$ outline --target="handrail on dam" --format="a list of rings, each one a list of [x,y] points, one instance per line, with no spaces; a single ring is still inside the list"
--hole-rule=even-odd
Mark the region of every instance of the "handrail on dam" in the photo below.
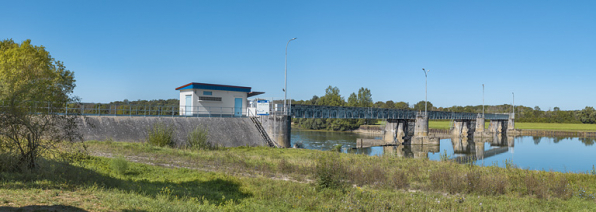
[[[412,110],[391,109],[383,108],[361,107],[348,107],[330,106],[308,105],[291,104],[290,115],[294,118],[328,118],[351,119],[415,119],[418,114],[421,114],[416,111]],[[472,113],[463,113],[436,111],[428,111],[428,119],[440,119],[449,120],[453,119],[470,120],[478,118],[482,114]],[[485,114],[484,118],[491,120],[506,120],[509,118],[509,114]]]
[[[22,106],[31,113],[38,114],[74,115],[97,116],[172,116],[195,117],[247,117],[247,111],[241,109],[239,114],[235,107],[182,107],[179,105],[162,105],[140,104],[113,104],[91,103],[75,103],[61,104],[49,102],[27,102]],[[3,103],[0,103],[0,107],[8,107]]]

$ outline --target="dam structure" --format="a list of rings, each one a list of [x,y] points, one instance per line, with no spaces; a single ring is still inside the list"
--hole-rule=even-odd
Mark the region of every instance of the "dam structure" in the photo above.
[[[386,120],[382,141],[384,145],[401,144],[428,144],[433,145],[439,143],[439,138],[429,136],[428,120],[452,120],[450,135],[457,137],[489,137],[496,133],[504,133],[513,129],[514,125],[514,114],[484,114],[435,111],[421,112],[410,110],[362,107],[342,107],[290,104],[286,112],[271,110],[269,115],[258,116],[250,112],[235,114],[209,113],[188,115],[177,106],[127,105],[120,105],[85,103],[81,103],[74,105],[66,105],[61,112],[56,112],[63,115],[76,114],[88,117],[81,120],[82,128],[85,140],[93,140],[112,139],[135,142],[145,141],[147,129],[157,122],[162,122],[175,127],[178,140],[184,140],[186,134],[199,125],[209,128],[210,136],[209,140],[223,146],[258,146],[291,147],[291,118],[326,118],[349,119],[377,119]],[[488,119],[490,123],[488,129],[484,129],[484,122]]]

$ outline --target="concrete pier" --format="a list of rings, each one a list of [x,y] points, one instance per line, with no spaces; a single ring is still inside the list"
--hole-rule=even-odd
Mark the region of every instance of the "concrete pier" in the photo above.
[[[399,143],[403,143],[405,139],[408,135],[407,136],[408,128],[408,120],[399,120],[397,127],[397,142]]]
[[[387,143],[391,143],[395,142],[397,137],[397,133],[398,121],[395,119],[389,119],[386,121],[385,130],[384,128],[383,139],[381,139]]]
[[[383,136],[383,140],[388,144],[399,144],[404,142],[404,137],[407,137],[408,120],[402,119],[388,119],[386,123]]]
[[[469,133],[470,129],[470,122],[466,120],[454,120],[453,123],[451,134],[454,136],[463,137],[467,137]]]
[[[271,115],[267,116],[260,116],[259,119],[263,127],[272,140],[276,142],[281,146],[285,148],[291,148],[291,142],[290,140],[291,136],[291,117],[283,115]]]
[[[440,143],[439,138],[433,137],[429,137],[428,134],[428,116],[418,115],[416,118],[414,131],[414,135],[410,140],[410,144],[415,145],[439,145]]]
[[[508,131],[512,131],[515,130],[515,124],[514,119],[511,115],[507,122],[507,129]]]
[[[414,137],[428,137],[428,118],[427,116],[419,115],[416,118],[415,122]]]
[[[502,121],[496,120],[491,120],[489,126],[489,132],[492,133],[501,133],[502,131]]]
[[[474,138],[489,137],[491,136],[491,133],[486,130],[485,129],[485,118],[484,118],[479,115],[480,116],[476,119],[475,130],[473,134],[474,136]]]
[[[364,148],[376,146],[383,146],[389,144],[394,144],[391,142],[388,143],[388,142],[384,140],[374,139],[367,139],[360,138],[356,139],[356,144],[357,142],[356,148]]]

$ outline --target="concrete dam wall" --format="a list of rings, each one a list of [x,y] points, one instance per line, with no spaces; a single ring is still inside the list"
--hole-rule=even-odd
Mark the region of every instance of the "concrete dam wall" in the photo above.
[[[83,136],[83,140],[97,140],[101,141],[111,139],[115,141],[132,142],[145,142],[150,128],[151,129],[155,123],[161,123],[174,128],[174,137],[176,145],[184,145],[188,134],[198,126],[202,125],[208,129],[208,141],[214,144],[227,147],[246,146],[267,146],[266,142],[260,134],[252,121],[248,118],[220,118],[198,117],[138,117],[116,116],[105,116],[103,117],[96,116],[81,118],[80,129]]]

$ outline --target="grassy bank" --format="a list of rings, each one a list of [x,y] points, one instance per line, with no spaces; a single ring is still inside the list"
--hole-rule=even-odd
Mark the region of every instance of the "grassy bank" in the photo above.
[[[515,122],[515,129],[540,130],[563,131],[596,131],[596,124],[586,124],[564,123],[531,123]],[[450,129],[451,121],[444,121],[430,120],[429,123],[429,128],[438,129]],[[489,124],[487,121],[485,124],[487,128]]]
[[[464,210],[468,211],[491,210],[539,211],[550,210],[595,211],[596,175],[588,174],[531,171],[513,168],[483,167],[417,159],[399,158],[391,156],[375,157],[298,149],[276,149],[261,147],[243,147],[209,151],[198,150],[194,151],[152,147],[141,144],[110,142],[89,142],[89,150],[94,156],[77,158],[70,163],[61,163],[51,160],[41,161],[44,169],[28,174],[0,173],[0,210],[8,208],[18,208],[30,205],[59,205],[94,211],[133,211],[137,210],[160,211],[335,211],[361,210],[376,211]]]

